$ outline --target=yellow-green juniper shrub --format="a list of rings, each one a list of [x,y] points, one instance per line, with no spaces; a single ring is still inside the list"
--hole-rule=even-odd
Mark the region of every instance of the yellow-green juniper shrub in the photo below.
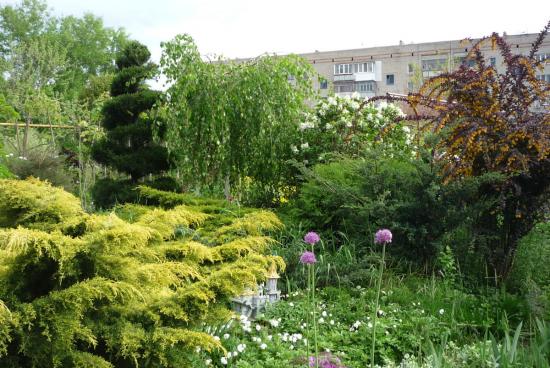
[[[211,335],[199,331],[202,323],[219,323],[229,316],[229,299],[265,279],[268,270],[273,263],[280,269],[285,268],[282,259],[267,253],[273,240],[265,234],[283,226],[276,216],[266,211],[224,209],[224,202],[185,197],[188,204],[179,201],[163,208],[129,205],[122,206],[107,214],[88,214],[83,211],[77,197],[36,179],[22,180],[0,180],[0,367],[187,367],[198,347],[203,351],[224,350]],[[199,209],[204,206],[219,207],[207,214]],[[220,215],[225,226],[211,226],[211,222],[218,223]],[[164,193],[154,192],[160,198]]]

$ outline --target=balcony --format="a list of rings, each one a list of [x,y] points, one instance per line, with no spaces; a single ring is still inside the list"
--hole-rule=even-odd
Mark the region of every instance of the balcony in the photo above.
[[[355,78],[355,81],[376,81],[376,73],[374,72],[364,72],[360,73],[356,73],[354,74]]]
[[[335,64],[334,69],[333,82],[351,81],[361,82],[368,81],[375,81],[380,82],[382,74],[382,61],[373,61],[373,62],[354,64]]]
[[[334,81],[355,81],[355,75],[353,74],[342,74],[338,75],[334,75]]]
[[[354,95],[358,96],[363,99],[366,98],[371,98],[375,96],[376,95],[375,92],[338,92],[334,94],[339,97],[344,97],[348,96],[351,97]]]
[[[439,75],[444,72],[441,70],[429,70],[427,71],[423,71],[422,74],[423,78],[429,78],[434,77]]]

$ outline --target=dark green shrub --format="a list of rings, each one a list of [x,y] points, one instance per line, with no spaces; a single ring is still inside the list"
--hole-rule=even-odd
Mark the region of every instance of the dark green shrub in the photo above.
[[[509,281],[510,287],[515,291],[525,296],[529,304],[531,310],[536,314],[550,319],[550,222],[537,224],[528,234],[520,240],[516,254]]]
[[[157,204],[153,201],[148,201],[147,198],[141,196],[137,186],[143,185],[166,192],[178,192],[181,188],[174,178],[168,177],[160,177],[153,180],[137,184],[129,180],[116,180],[107,178],[98,180],[92,189],[92,195],[95,207],[105,209],[110,208],[119,203],[136,203]]]
[[[442,209],[437,200],[437,181],[429,166],[420,161],[403,158],[386,158],[372,156],[357,160],[346,159],[324,165],[318,165],[309,174],[309,180],[302,187],[298,196],[285,211],[311,229],[334,234],[346,234],[356,245],[359,257],[367,254],[372,245],[375,231],[380,228],[390,228],[394,235],[394,241],[389,250],[393,254],[416,260],[421,264],[435,255],[434,242],[441,230],[441,213]]]
[[[128,180],[116,180],[108,178],[96,180],[91,192],[94,207],[100,209],[108,209],[118,203],[136,202],[138,198],[137,193],[134,191],[135,185]]]
[[[491,183],[497,183],[500,179],[499,175],[489,174],[476,178],[470,178],[444,185],[436,167],[426,160],[395,156],[391,157],[373,154],[361,159],[345,159],[327,164],[316,166],[306,173],[307,180],[296,197],[281,212],[288,223],[301,223],[304,228],[322,232],[327,239],[334,238],[336,251],[341,244],[353,244],[354,258],[360,259],[378,249],[373,246],[373,236],[377,229],[390,228],[394,237],[388,252],[395,260],[404,261],[425,272],[439,271],[441,264],[435,262],[440,252],[449,247],[456,258],[457,266],[461,273],[477,281],[487,276],[486,269],[491,270],[492,259],[499,253],[499,214],[495,198],[489,188]]]

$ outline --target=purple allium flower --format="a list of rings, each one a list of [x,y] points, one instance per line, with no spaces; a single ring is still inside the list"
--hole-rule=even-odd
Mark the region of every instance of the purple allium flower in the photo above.
[[[300,262],[303,264],[312,264],[316,263],[316,258],[314,253],[309,251],[305,251],[301,256],[300,258]]]
[[[378,244],[384,244],[391,243],[392,241],[392,234],[390,230],[386,229],[381,229],[376,232],[375,237],[375,243]]]
[[[320,241],[320,237],[317,233],[313,232],[308,232],[304,237],[304,241],[309,244],[311,245],[315,245],[316,243]]]
[[[309,367],[315,367],[316,360],[318,360],[319,366],[319,367],[324,368],[344,368],[346,367],[342,366],[340,360],[336,357],[333,356],[329,353],[321,353],[318,359],[317,359],[313,356],[309,356]]]

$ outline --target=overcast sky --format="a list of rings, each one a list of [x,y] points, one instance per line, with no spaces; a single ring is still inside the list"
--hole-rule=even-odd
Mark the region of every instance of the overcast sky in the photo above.
[[[202,54],[219,54],[229,57],[253,57],[266,52],[281,54],[355,48],[398,44],[401,39],[406,43],[414,43],[485,36],[494,31],[511,33],[536,33],[550,20],[550,0],[466,0],[452,1],[432,0],[426,1],[416,0],[270,0],[49,0],[48,3],[54,13],[60,15],[78,15],[89,12],[102,17],[107,26],[125,28],[132,37],[146,44],[151,50],[154,59],[158,60],[161,53],[160,42],[170,40],[178,33],[187,33],[193,36]],[[0,0],[0,3],[17,3],[17,0]]]

